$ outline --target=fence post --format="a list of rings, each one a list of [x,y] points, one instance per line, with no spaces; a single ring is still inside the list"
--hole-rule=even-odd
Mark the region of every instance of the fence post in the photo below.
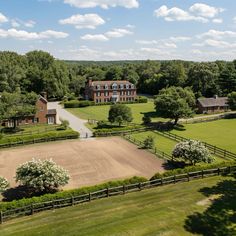
[[[31,204],[31,215],[35,214],[34,213],[34,206],[35,205]]]
[[[218,168],[218,169],[217,172],[218,170],[218,175],[220,175],[220,168]]]
[[[202,169],[201,173],[202,179],[204,176],[204,171]]]
[[[188,183],[190,181],[189,172],[187,172]]]
[[[109,197],[109,188],[107,187],[106,193],[107,191],[107,197]]]
[[[125,194],[125,185],[123,185],[123,194]]]
[[[4,212],[0,211],[0,224],[3,224],[3,213]]]
[[[174,175],[174,183],[176,183],[176,175]]]
[[[88,197],[89,195],[89,201],[91,201],[91,194],[90,191]]]
[[[161,185],[163,185],[163,178],[161,178]]]
[[[141,182],[139,182],[138,187],[140,191],[142,190],[141,186]]]
[[[74,198],[75,197],[71,196],[71,201],[72,207],[74,204]]]

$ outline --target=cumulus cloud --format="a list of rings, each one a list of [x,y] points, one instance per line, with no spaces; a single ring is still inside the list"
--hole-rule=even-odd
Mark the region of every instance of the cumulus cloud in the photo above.
[[[217,39],[221,39],[225,37],[236,37],[236,32],[232,31],[220,31],[211,29],[210,31],[209,29],[209,31],[202,34],[197,35],[197,38],[201,38],[199,39],[206,37],[214,38]]]
[[[170,37],[169,39],[174,42],[183,42],[191,40],[191,37],[181,36],[178,36],[174,37]]]
[[[105,33],[105,35],[109,38],[117,38],[124,37],[124,36],[133,34],[134,33],[126,29],[117,28],[119,29],[114,29]]]
[[[95,35],[89,34],[87,34],[81,37],[82,40],[97,41],[105,42],[109,40],[110,39],[105,36],[106,35],[100,34],[93,34]]]
[[[74,7],[81,8],[89,8],[100,7],[104,9],[108,9],[110,7],[115,7],[119,6],[120,7],[131,8],[135,8],[139,7],[139,4],[137,0],[64,0],[64,3],[68,4]]]
[[[59,20],[59,23],[65,25],[65,24],[69,24],[74,25],[77,29],[81,29],[85,28],[90,29],[94,29],[98,26],[104,24],[105,22],[99,15],[95,14],[87,14],[83,15],[77,14],[65,19]]]
[[[201,3],[196,3],[190,7],[189,10],[191,12],[200,16],[208,18],[212,18],[219,14],[220,13],[224,11],[224,9],[223,8],[219,8],[211,6]]]
[[[223,22],[223,19],[219,18],[216,18],[212,20],[213,23],[220,24]]]
[[[42,39],[55,38],[59,39],[60,38],[65,38],[69,36],[67,33],[50,30],[45,31],[37,33],[38,32],[30,32],[22,30],[18,30],[13,28],[12,29],[4,30],[5,29],[0,29],[0,38],[12,38],[22,40],[35,40]]]
[[[203,47],[205,46],[210,47],[208,46],[213,47],[225,49],[230,48],[236,48],[236,43],[233,43],[225,41],[212,39],[208,39],[204,41],[204,42],[196,44],[192,44],[194,45],[192,46]]]
[[[0,14],[0,23],[4,23],[9,21],[8,20],[6,16],[1,13]]]
[[[35,26],[36,22],[32,20],[24,21],[23,21],[19,19],[13,19],[9,22],[11,22],[12,27],[17,28],[23,26],[30,28],[33,28]]]
[[[154,11],[154,15],[159,18],[161,17],[165,19],[167,21],[197,21],[202,23],[206,23],[209,22],[209,18],[213,18],[214,17],[223,11],[225,9],[220,8],[216,8],[205,4],[197,3],[190,7],[188,11],[182,9],[177,7],[169,8],[165,5],[162,6]]]

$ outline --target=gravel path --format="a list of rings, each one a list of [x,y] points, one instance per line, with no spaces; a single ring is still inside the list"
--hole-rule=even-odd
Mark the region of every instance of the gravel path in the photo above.
[[[63,119],[68,120],[72,129],[80,133],[80,137],[83,138],[91,138],[93,135],[91,131],[91,130],[88,129],[85,124],[88,121],[79,118],[69,112],[63,108],[62,107],[58,102],[49,102],[48,104],[48,108],[51,109],[57,109],[57,123],[61,123],[60,122],[59,118]]]

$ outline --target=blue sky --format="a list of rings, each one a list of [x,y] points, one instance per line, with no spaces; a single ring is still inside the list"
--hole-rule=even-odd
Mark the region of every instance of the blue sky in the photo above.
[[[32,50],[44,50],[50,52],[55,58],[74,60],[132,60],[155,59],[179,59],[199,61],[226,60],[236,59],[236,0],[204,0],[200,1],[188,0],[91,0],[0,0],[0,50],[10,50],[23,54]]]

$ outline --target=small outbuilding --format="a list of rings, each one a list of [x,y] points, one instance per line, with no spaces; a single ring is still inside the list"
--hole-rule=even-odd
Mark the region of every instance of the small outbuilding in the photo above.
[[[226,97],[221,97],[215,96],[212,98],[199,98],[197,101],[198,112],[204,114],[208,114],[215,113],[224,112],[228,110],[229,110],[228,102],[228,98]]]

